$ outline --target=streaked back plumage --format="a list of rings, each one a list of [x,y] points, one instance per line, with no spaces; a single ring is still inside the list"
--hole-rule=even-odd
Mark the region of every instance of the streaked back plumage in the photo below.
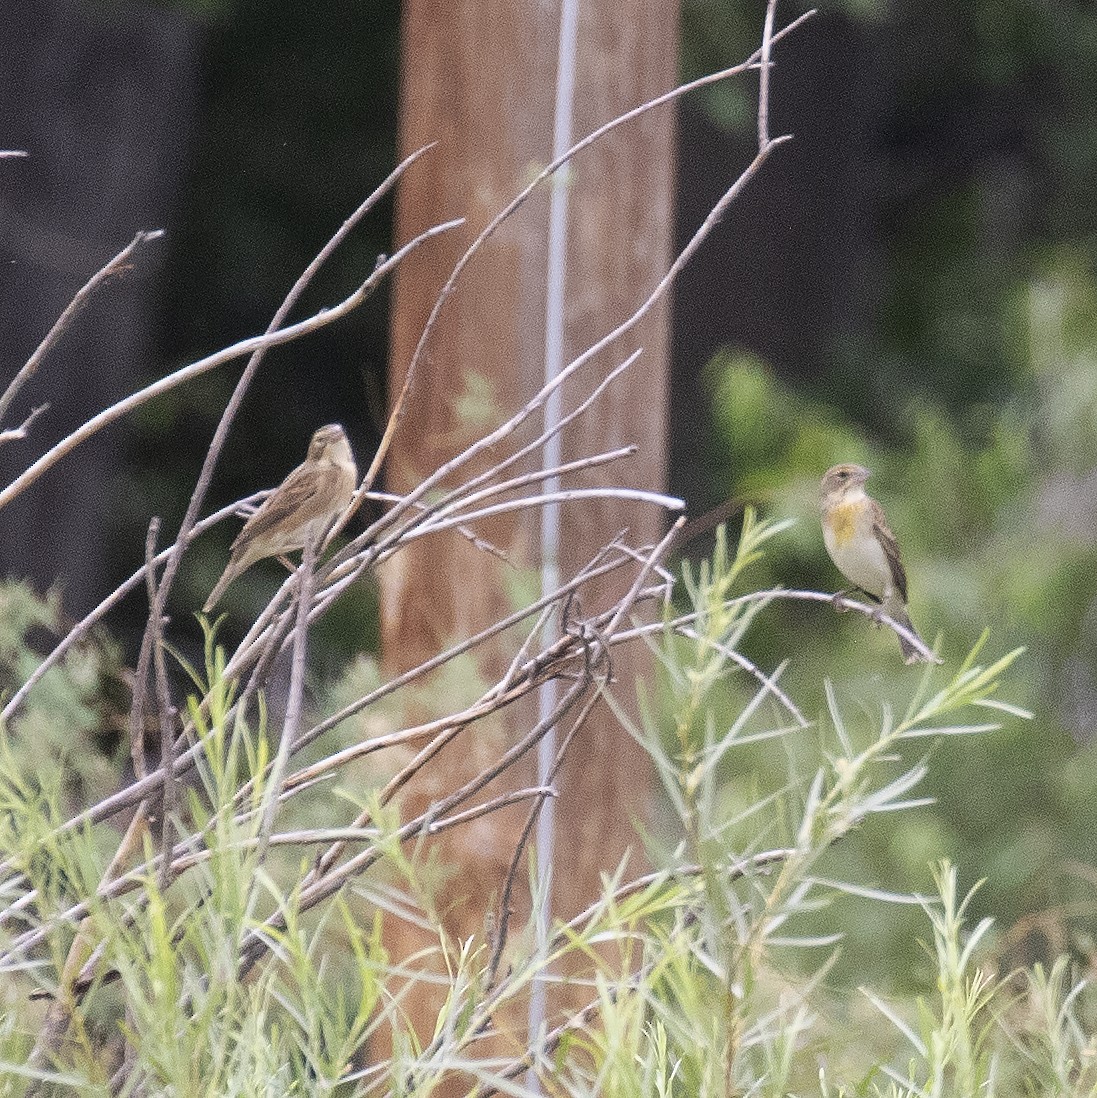
[[[263,502],[240,530],[232,545],[229,564],[204,605],[204,612],[209,612],[232,581],[260,559],[302,549],[309,538],[316,544],[334,520],[350,503],[357,484],[357,471],[350,445],[343,428],[337,423],[318,428],[311,438],[307,456]]]

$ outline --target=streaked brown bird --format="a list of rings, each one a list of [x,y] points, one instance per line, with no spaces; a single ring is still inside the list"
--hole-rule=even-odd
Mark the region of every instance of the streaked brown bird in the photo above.
[[[870,474],[866,468],[855,464],[840,464],[828,469],[821,482],[823,536],[828,553],[845,578],[879,603],[888,616],[918,637],[907,613],[907,580],[898,544],[880,504],[865,493],[864,486]],[[905,663],[942,662],[935,656],[927,656],[901,635],[897,635]]]
[[[340,424],[330,424],[320,428],[313,434],[305,461],[295,468],[250,517],[234,540],[228,565],[206,601],[202,611],[209,614],[231,582],[259,560],[301,549],[310,538],[316,545],[334,519],[348,506],[357,484],[357,469],[345,431]]]

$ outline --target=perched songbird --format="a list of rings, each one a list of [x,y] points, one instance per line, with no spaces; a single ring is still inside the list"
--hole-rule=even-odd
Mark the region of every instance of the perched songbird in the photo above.
[[[879,603],[888,616],[917,636],[907,614],[907,582],[898,544],[879,503],[866,494],[864,485],[870,474],[864,467],[854,464],[840,464],[826,471],[821,484],[823,536],[828,553],[842,574],[853,584]],[[898,638],[906,664],[941,661],[923,654],[900,634]]]
[[[265,500],[243,526],[232,545],[230,561],[202,609],[209,613],[232,581],[256,562],[264,558],[302,549],[309,538],[316,544],[332,522],[348,505],[356,488],[357,471],[350,445],[341,425],[329,424],[318,429],[311,438],[307,456]]]

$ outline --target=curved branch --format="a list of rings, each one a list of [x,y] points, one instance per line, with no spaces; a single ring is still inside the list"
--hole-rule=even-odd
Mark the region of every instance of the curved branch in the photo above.
[[[462,224],[464,219],[455,219],[432,227],[416,237],[378,267],[360,288],[333,308],[322,310],[310,318],[271,334],[249,338],[216,352],[180,369],[121,400],[94,416],[44,454],[0,493],[0,508],[4,507],[24,491],[44,473],[78,446],[110,424],[153,399],[228,362],[261,349],[287,343],[325,327],[349,314],[366,299],[383,276],[393,269],[410,251],[432,237]]]

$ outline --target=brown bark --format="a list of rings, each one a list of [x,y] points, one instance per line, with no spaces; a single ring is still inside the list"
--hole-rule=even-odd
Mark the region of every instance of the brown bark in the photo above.
[[[397,392],[428,313],[455,261],[479,231],[551,157],[558,10],[555,6],[495,0],[460,0],[448,5],[412,0],[404,6],[401,153],[435,140],[440,143],[404,180],[396,202],[398,240],[444,218],[464,215],[468,224],[401,266],[394,293],[390,392]],[[543,189],[503,226],[463,276],[433,335],[388,463],[388,488],[406,491],[538,390],[543,372],[548,191]],[[669,262],[672,239],[674,116],[665,107],[615,132],[571,163],[565,353],[569,359],[601,337],[639,306]],[[574,745],[561,777],[554,913],[571,914],[598,893],[600,871],[610,870],[636,839],[632,820],[648,813],[649,762],[607,712],[598,711]],[[418,541],[381,571],[384,659],[392,672],[420,663],[449,641],[480,629],[510,610],[513,570],[455,535]],[[677,59],[677,4],[666,0],[620,0],[612,4],[582,4],[573,132],[577,137],[675,84]],[[586,369],[583,392],[639,345],[645,352],[623,383],[564,437],[565,459],[634,441],[642,448],[635,459],[584,480],[656,488],[664,483],[668,314],[662,307]],[[437,897],[447,928],[458,939],[483,930],[485,914],[497,900],[526,808],[454,832],[442,850],[443,862],[461,867]],[[565,577],[626,526],[634,542],[654,540],[665,520],[654,508],[608,502],[578,504],[564,511],[562,566]],[[507,725],[467,730],[430,768],[432,775],[413,790],[405,814],[472,774],[483,751],[493,754],[533,717],[527,712],[506,714]],[[539,531],[534,515],[485,523],[476,531],[501,548],[519,569],[536,569]],[[623,655],[614,665],[618,697],[632,701],[639,665]],[[391,925],[387,946],[398,957],[426,944],[410,927]],[[474,390],[490,394],[487,420],[459,414],[459,397]],[[512,647],[477,656],[479,675],[487,682],[509,662]],[[421,1034],[430,1035],[439,1003],[420,1000],[408,1005]],[[520,921],[528,911],[528,896],[515,913]]]

